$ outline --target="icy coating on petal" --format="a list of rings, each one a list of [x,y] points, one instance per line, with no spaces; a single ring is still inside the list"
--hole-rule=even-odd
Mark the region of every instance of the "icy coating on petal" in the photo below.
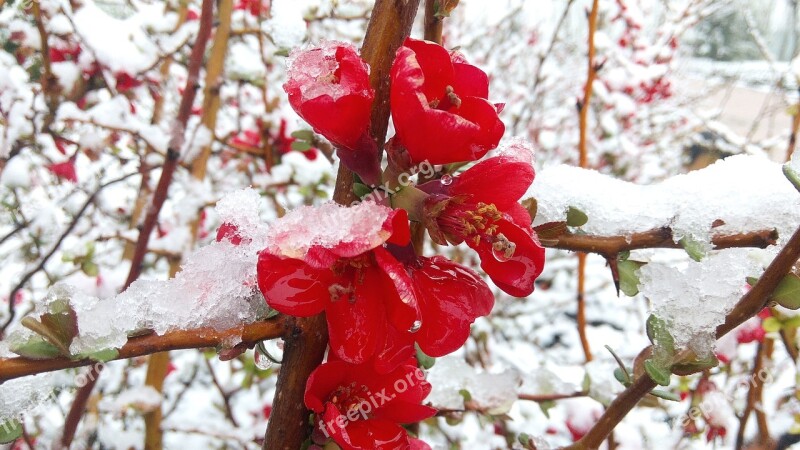
[[[533,144],[525,138],[519,137],[514,137],[501,146],[498,150],[496,156],[500,156],[514,161],[527,164],[533,166],[535,161]]]
[[[393,209],[370,202],[365,202],[349,207],[342,206],[333,202],[328,202],[316,207],[304,206],[291,212],[273,224],[268,236],[268,249],[271,253],[303,260],[311,247],[336,248],[348,247],[348,252],[354,256],[374,248],[384,243],[391,234],[391,216]]]
[[[356,90],[360,84],[352,82],[349,78],[339,79],[338,71],[340,64],[337,60],[337,51],[351,52],[358,56],[358,51],[353,44],[336,41],[322,41],[319,46],[311,49],[300,49],[293,51],[290,55],[287,67],[288,80],[286,84],[288,89],[301,89],[302,100],[306,101],[314,99],[327,94],[335,101],[346,95],[357,94],[369,96],[369,84],[363,84],[360,93]],[[369,68],[364,62],[364,69],[368,75]]]

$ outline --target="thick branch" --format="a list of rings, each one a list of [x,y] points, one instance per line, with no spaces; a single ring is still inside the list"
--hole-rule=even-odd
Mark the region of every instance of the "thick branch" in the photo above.
[[[327,345],[327,331],[325,318],[322,314],[314,317],[295,319],[285,338],[284,358],[278,378],[271,419],[268,425],[263,448],[270,450],[280,449],[297,450],[307,438],[311,429],[308,422],[309,412],[305,407],[303,400],[306,381],[311,373],[322,361]],[[396,51],[409,34],[420,0],[409,0],[402,2],[395,0],[378,0],[374,7],[361,52],[371,69],[370,82],[376,93],[372,111],[370,131],[379,148],[382,148],[386,135],[389,117],[389,73]],[[348,204],[357,198],[352,192],[353,176],[344,166],[340,166],[333,199],[340,204]]]
[[[443,36],[443,21],[441,17],[437,17],[437,11],[440,0],[425,0],[424,34],[424,39],[430,41],[435,42],[441,45]]]
[[[543,240],[542,245],[551,248],[600,254],[606,256],[613,256],[621,252],[632,250],[648,248],[681,248],[681,245],[673,240],[673,231],[668,226],[625,236],[597,236],[565,233],[551,240]],[[711,238],[715,249],[746,247],[764,248],[776,244],[778,237],[777,230],[761,230],[753,232],[727,235],[716,235]]]
[[[283,334],[286,326],[284,317],[279,317],[266,321],[261,321],[235,328],[220,331],[210,328],[171,331],[161,335],[152,334],[143,336],[130,338],[126,344],[119,350],[119,355],[114,359],[126,359],[168,351],[184,349],[218,347],[235,337],[241,336],[240,346],[252,347],[258,342],[279,337]],[[29,375],[96,364],[97,362],[89,359],[73,360],[66,358],[58,358],[43,360],[35,360],[19,357],[13,358],[0,358],[0,382]]]

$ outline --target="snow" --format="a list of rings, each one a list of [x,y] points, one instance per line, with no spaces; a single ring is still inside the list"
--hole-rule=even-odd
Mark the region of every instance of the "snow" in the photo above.
[[[646,264],[639,269],[640,283],[640,292],[651,301],[654,315],[666,321],[677,348],[690,348],[702,357],[711,356],[714,349],[716,327],[724,322],[726,315],[745,292],[746,278],[750,276],[758,276],[762,268],[762,263],[749,255],[756,250],[744,249],[727,249],[715,253],[698,262],[690,260],[681,265],[669,265],[653,262]]]
[[[304,206],[292,211],[273,224],[269,234],[268,247],[271,253],[302,260],[312,247],[330,248],[348,245],[361,251],[353,250],[354,255],[372,249],[386,241],[390,233],[384,229],[384,223],[392,210],[387,207],[370,202],[363,202],[350,207],[341,206],[333,202],[328,202],[316,207]]]
[[[152,330],[160,335],[172,330],[206,327],[221,330],[244,326],[265,315],[267,306],[256,287],[255,272],[258,251],[264,246],[265,227],[259,222],[259,208],[262,202],[255,191],[248,189],[232,193],[220,201],[217,212],[222,220],[236,225],[241,235],[249,239],[236,246],[227,241],[215,242],[201,248],[186,258],[180,271],[175,278],[166,281],[139,279],[125,291],[113,298],[101,299],[81,293],[63,283],[55,285],[45,301],[36,306],[38,312],[44,311],[56,298],[68,299],[77,314],[80,334],[72,343],[70,350],[72,354],[87,354],[111,348],[120,348],[125,344],[129,335],[144,330]],[[24,341],[32,333],[18,326],[8,339],[14,342]]]
[[[162,395],[151,386],[145,385],[132,388],[124,391],[114,397],[104,397],[99,404],[99,408],[104,411],[113,413],[119,416],[123,414],[126,410],[130,408],[142,413],[150,412],[159,407],[163,400]]]
[[[324,95],[330,96],[334,101],[348,94],[352,94],[357,86],[352,83],[346,86],[334,82],[334,73],[338,68],[338,63],[335,58],[338,47],[344,47],[353,52],[358,53],[354,45],[336,41],[324,41],[317,47],[306,49],[299,49],[292,51],[287,63],[287,86],[296,86],[300,88],[302,97],[306,101],[314,99]],[[365,92],[370,86],[364,86]]]
[[[295,0],[273,0],[271,4],[271,17],[266,24],[266,31],[271,36],[273,41],[278,47],[287,48],[292,48],[301,44],[306,36],[306,23],[303,17],[303,3]]]
[[[30,172],[29,168],[30,166],[28,161],[22,157],[16,157],[10,159],[0,175],[0,184],[1,184],[9,188],[24,188],[29,187],[31,183]]]
[[[463,357],[455,355],[450,355],[437,359],[435,364],[430,370],[427,377],[432,386],[432,391],[424,402],[441,409],[463,410],[465,397],[460,393],[464,390],[468,392],[474,407],[485,411],[489,414],[503,414],[508,412],[517,399],[519,387],[522,383],[521,375],[515,370],[510,369],[499,373],[493,373],[479,372],[464,361]]]
[[[52,373],[45,373],[7,381],[0,385],[0,400],[0,427],[5,423],[17,419],[23,415],[35,409],[45,402],[52,394],[51,389],[48,388],[53,385],[57,375]]]
[[[550,222],[566,220],[566,212],[571,205],[587,213],[589,220],[581,229],[588,234],[603,236],[624,235],[670,226],[676,243],[686,236],[697,242],[708,243],[712,234],[736,233],[777,228],[782,239],[787,238],[800,222],[800,197],[781,172],[781,166],[762,157],[738,155],[717,162],[707,168],[674,177],[655,185],[639,185],[619,180],[595,171],[563,165],[549,167],[539,172],[531,188],[525,197],[537,198],[538,212],[534,225]]]

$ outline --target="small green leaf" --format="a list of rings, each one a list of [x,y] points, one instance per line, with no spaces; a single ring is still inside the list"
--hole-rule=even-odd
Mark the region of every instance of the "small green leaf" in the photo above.
[[[771,299],[773,300],[783,307],[793,310],[800,309],[800,277],[799,277],[793,273],[785,275],[773,292]]]
[[[584,212],[577,208],[570,206],[567,212],[566,221],[567,225],[573,227],[578,227],[582,226],[588,222],[588,216]]]
[[[416,355],[419,366],[426,370],[431,369],[435,365],[436,359],[427,355],[420,349],[419,345],[415,344],[416,350]]]
[[[796,189],[800,191],[800,174],[792,167],[791,163],[787,163],[783,165],[783,172],[786,177],[792,184]]]
[[[681,401],[680,396],[674,393],[669,391],[659,390],[654,390],[649,393],[652,395],[659,398],[670,401],[679,402]]]
[[[769,317],[763,320],[762,325],[763,329],[767,332],[773,332],[780,331],[782,327],[781,321],[774,317]]]
[[[22,426],[20,422],[16,420],[8,420],[0,423],[0,444],[8,444],[13,442],[22,436],[23,430]]]
[[[118,349],[114,348],[108,348],[110,349],[105,349],[94,352],[77,354],[72,357],[73,360],[90,359],[96,361],[105,363],[114,360],[118,358],[119,354]]]
[[[551,400],[550,401],[546,401],[538,402],[538,404],[543,414],[548,418],[550,418],[549,414],[549,410],[556,406],[556,402]]]
[[[747,276],[746,281],[751,287],[756,285],[755,284],[758,282],[759,278],[755,277],[748,277]]]
[[[531,438],[528,434],[524,433],[522,433],[518,435],[518,442],[524,446],[528,446],[531,442]]]
[[[615,378],[623,385],[627,387],[630,383],[630,376],[620,368],[618,367],[616,368],[615,368],[613,373]]]
[[[297,141],[292,142],[290,146],[292,150],[301,151],[306,151],[312,148],[311,144],[308,142],[300,140],[295,140]]]
[[[662,367],[660,367],[651,360],[649,359],[644,362],[644,366],[645,370],[650,377],[658,384],[662,386],[668,386],[670,383],[670,372]]]
[[[92,277],[96,277],[99,273],[99,268],[97,264],[89,260],[85,260],[81,265],[81,270],[88,276]]]
[[[356,195],[357,197],[362,198],[370,194],[372,191],[369,187],[363,184],[359,183],[354,183],[353,187],[353,191]]]
[[[10,351],[25,358],[37,360],[42,360],[55,358],[61,355],[61,351],[56,347],[39,336],[35,336],[23,343],[11,346]]]
[[[472,397],[469,391],[465,389],[462,389],[458,391],[458,392],[462,397],[464,400],[464,402],[470,402],[472,399]]]
[[[628,296],[633,297],[639,293],[638,285],[639,285],[638,269],[642,267],[645,263],[636,261],[632,261],[626,259],[618,262],[619,280],[620,290]]]
[[[695,240],[687,236],[686,236],[679,241],[679,242],[683,248],[692,259],[699,262],[706,256],[706,250],[704,246],[701,242]]]
[[[658,349],[666,351],[670,355],[674,354],[674,340],[669,331],[666,322],[656,316],[651,314],[648,318],[646,324],[646,329],[647,335],[653,345]]]
[[[275,52],[275,56],[279,56],[288,57],[290,53],[290,49],[286,48],[280,48]]]
[[[291,133],[291,136],[297,139],[309,142],[313,142],[315,135],[313,131],[305,129],[306,130],[297,130]]]

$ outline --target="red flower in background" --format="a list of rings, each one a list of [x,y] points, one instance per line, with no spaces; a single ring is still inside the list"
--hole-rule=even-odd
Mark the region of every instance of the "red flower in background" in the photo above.
[[[377,355],[376,365],[388,372],[413,352],[413,347],[394,343],[401,334],[397,330],[407,330],[419,319],[413,289],[402,276],[404,268],[382,245],[387,242],[406,246],[410,238],[407,216],[403,210],[393,210],[370,202],[348,208],[329,203],[316,208],[304,207],[289,213],[272,226],[269,246],[260,253],[257,269],[259,286],[269,305],[282,313],[303,317],[315,315],[325,310],[332,353],[346,362],[360,364]]]
[[[57,177],[61,179],[69,181],[73,183],[77,183],[78,181],[74,160],[71,159],[60,163],[51,164],[47,166],[47,169]]]
[[[410,439],[405,429],[400,424],[418,422],[433,416],[437,410],[420,404],[430,392],[431,386],[424,378],[424,373],[414,365],[412,360],[388,373],[380,374],[370,365],[353,365],[340,361],[331,361],[323,364],[314,370],[308,379],[304,400],[306,406],[317,414],[315,426],[324,438],[331,438],[345,450],[385,450],[426,449],[427,445],[415,439]]]
[[[514,143],[502,154],[479,163],[452,179],[446,184],[436,180],[420,187],[433,195],[426,200],[425,211],[426,224],[433,240],[443,245],[465,243],[479,253],[482,268],[499,288],[511,295],[521,297],[529,295],[534,290],[534,282],[544,268],[544,251],[531,227],[531,218],[527,210],[518,203],[534,179],[530,150],[522,143]]]
[[[292,107],[317,133],[321,134],[337,146],[353,150],[357,148],[368,129],[374,92],[369,83],[369,67],[361,58],[353,45],[337,42],[325,42],[319,47],[293,52],[289,62],[288,80],[283,86]]]
[[[483,71],[467,63],[459,56],[450,54],[441,46],[434,43],[409,38],[397,52],[391,73],[391,111],[398,139],[407,150],[413,162],[428,160],[431,164],[443,164],[480,159],[487,151],[496,147],[506,128],[498,117],[497,108],[487,101],[488,91],[488,77]]]

